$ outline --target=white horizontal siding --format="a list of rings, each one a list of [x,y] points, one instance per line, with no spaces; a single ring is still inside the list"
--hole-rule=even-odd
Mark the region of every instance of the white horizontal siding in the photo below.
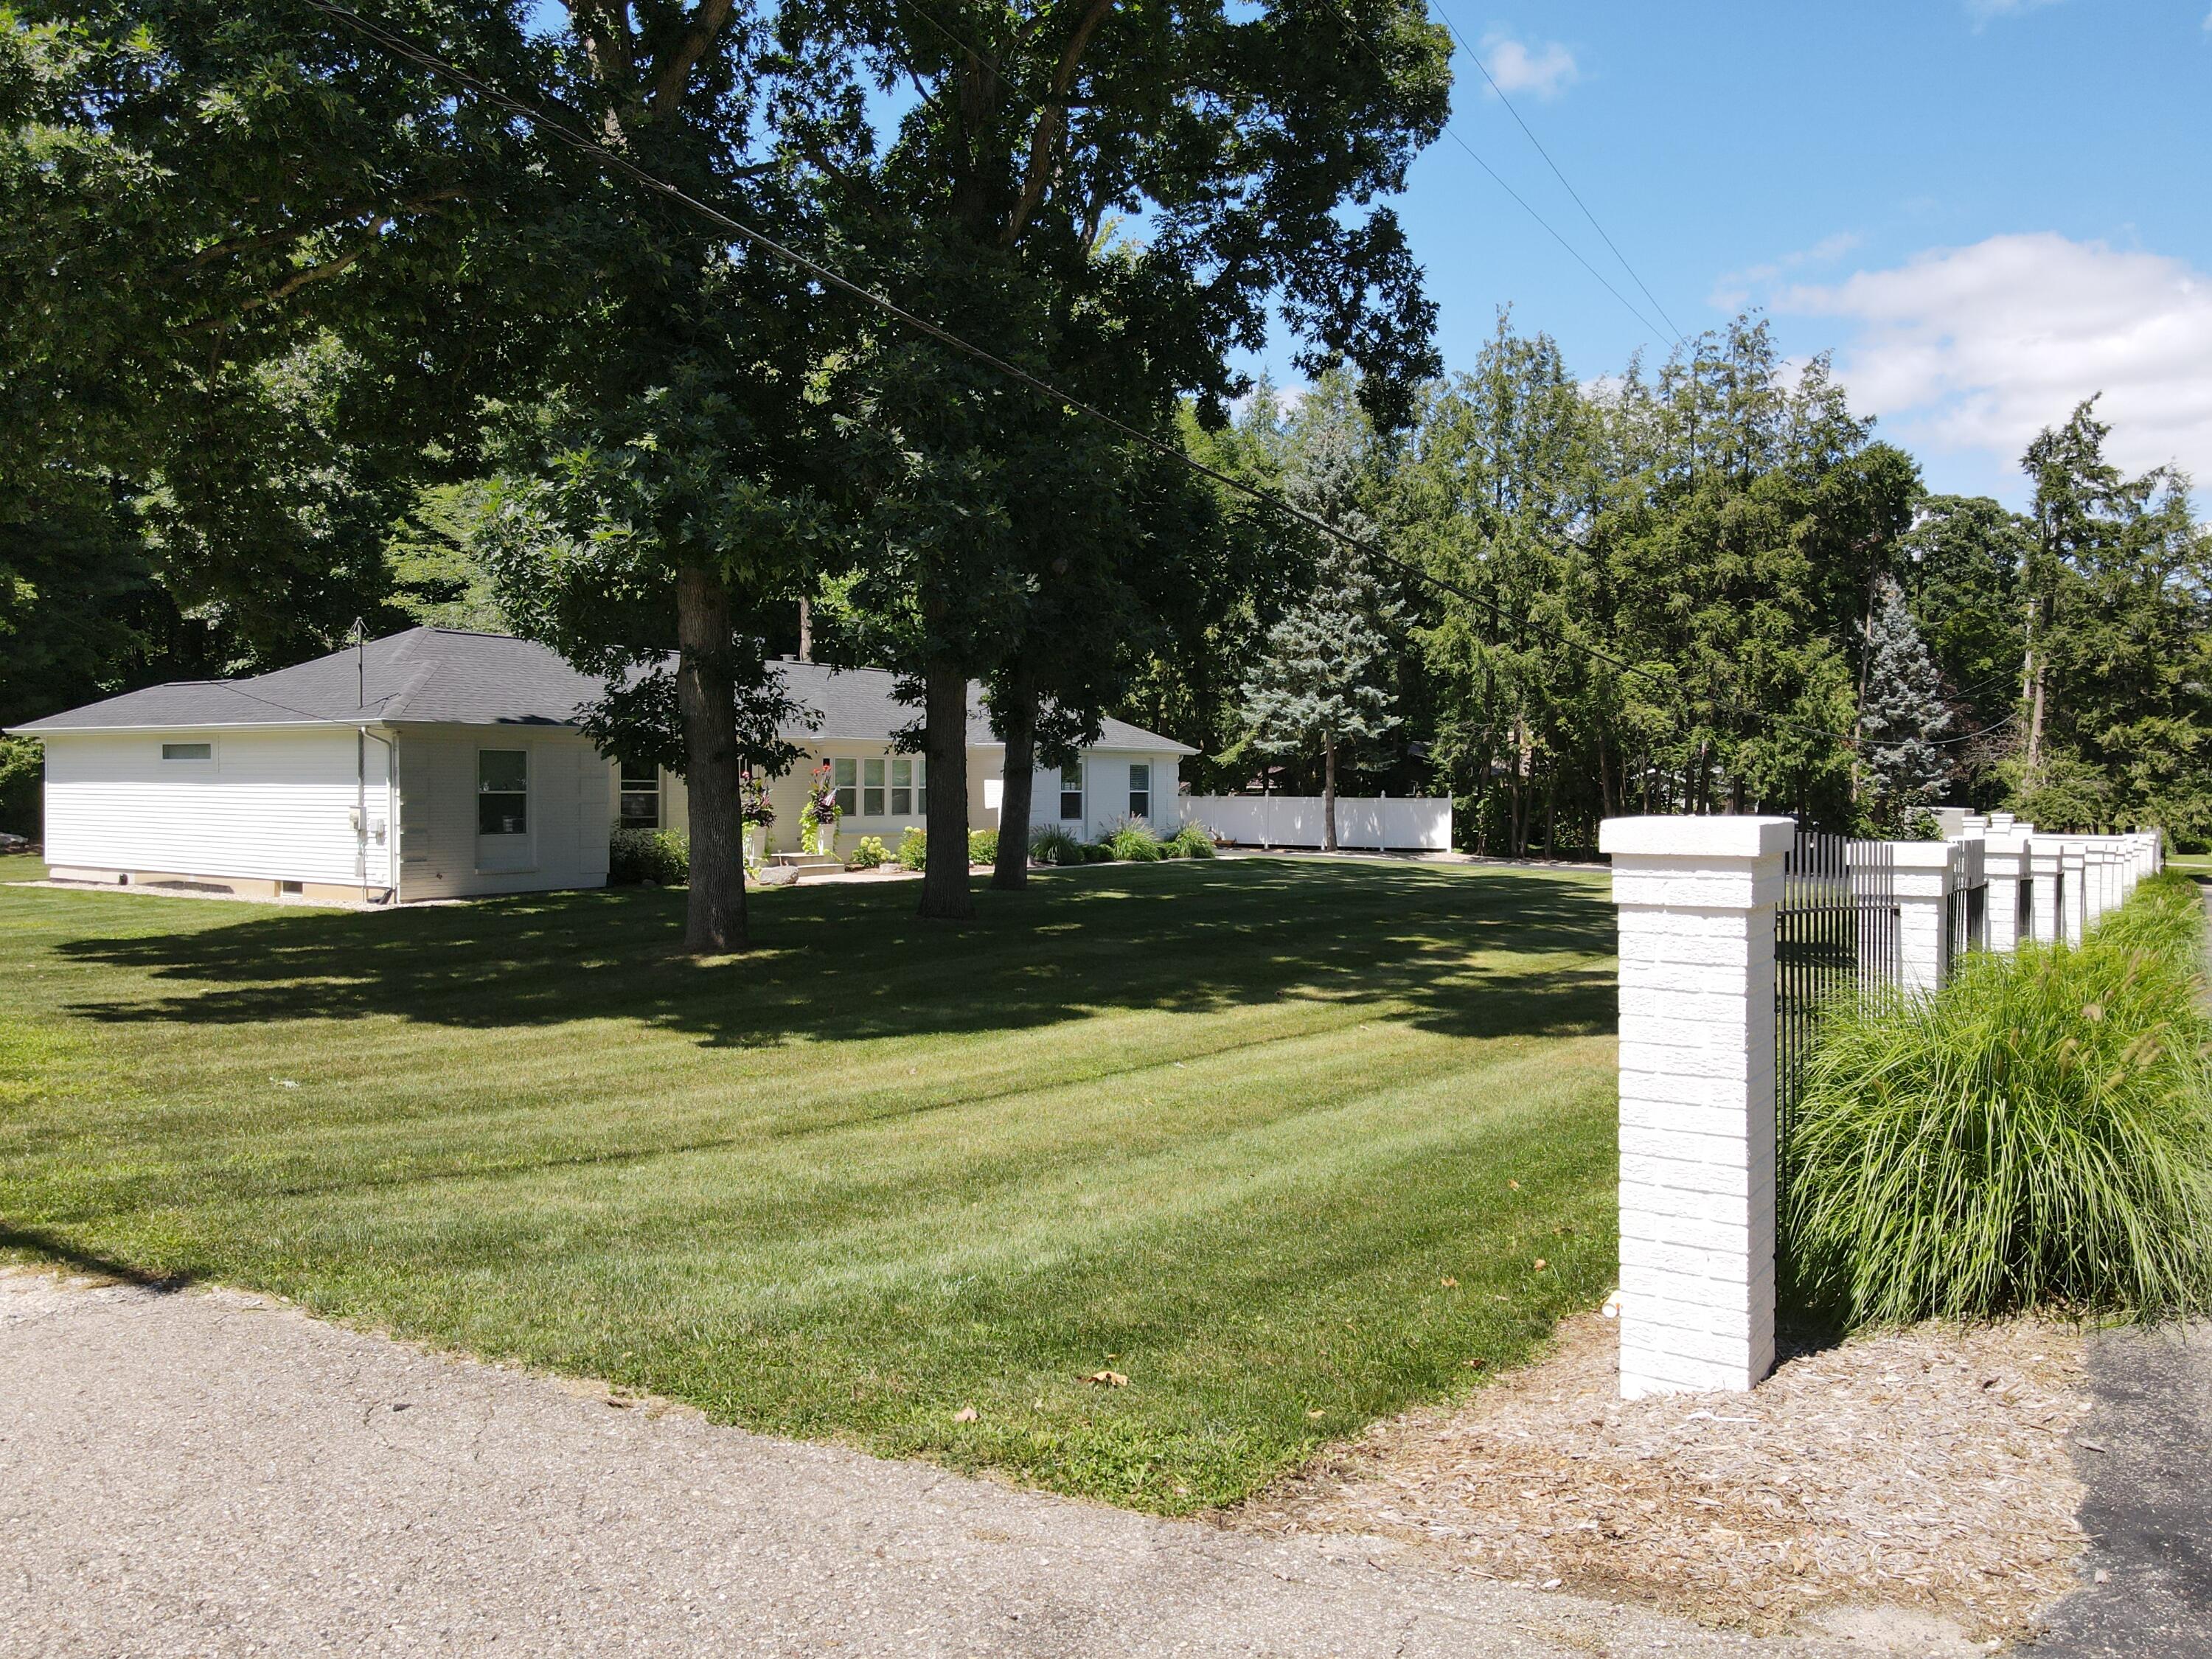
[[[356,732],[347,728],[269,732],[60,733],[46,736],[46,848],[50,864],[70,867],[348,884],[362,879],[361,849],[352,817],[357,799]],[[371,827],[386,819],[388,799],[384,745],[372,740],[367,746],[367,794]],[[211,762],[164,761],[163,742],[210,742],[215,752]],[[368,880],[379,889],[389,884],[386,844],[368,846]]]
[[[404,900],[604,885],[607,872],[611,779],[608,764],[586,738],[562,729],[445,726],[400,727],[398,742],[403,848],[401,890]],[[529,844],[518,868],[494,868],[479,858],[477,805],[478,751],[484,749],[523,750],[530,756],[527,811]]]

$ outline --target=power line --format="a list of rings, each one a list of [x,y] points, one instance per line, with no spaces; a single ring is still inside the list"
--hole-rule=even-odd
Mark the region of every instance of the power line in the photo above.
[[[1048,401],[1094,421],[1140,446],[1416,580],[1425,582],[1482,608],[1499,624],[1540,635],[1624,675],[1676,693],[1681,689],[1673,678],[1634,664],[1566,634],[1539,626],[1531,617],[1512,619],[1498,602],[1392,555],[1377,543],[1347,532],[1273,492],[1230,475],[1193,457],[1178,444],[1170,444],[973,343],[657,176],[629,157],[334,0],[307,0],[310,5],[364,36],[380,48],[454,83],[651,192],[697,213],[744,241],[787,262],[830,288],[860,301],[940,343],[989,367]],[[1784,724],[1800,724],[1849,746],[1852,740],[1790,717],[1714,698],[1714,707]]]
[[[1668,333],[1642,312],[1500,174],[1449,121],[1443,130],[1493,181],[1643,325],[1656,335]],[[1386,77],[1390,71],[1371,44],[1358,31],[1352,19],[1339,7],[1338,13],[1345,23],[1347,35],[1357,41]]]
[[[1435,0],[1429,3],[1451,34],[1467,52],[1490,87],[1632,281],[1657,311],[1674,337],[1674,343],[1679,344],[1683,336],[1663,307],[1605,229],[1516,107],[1474,47]]]

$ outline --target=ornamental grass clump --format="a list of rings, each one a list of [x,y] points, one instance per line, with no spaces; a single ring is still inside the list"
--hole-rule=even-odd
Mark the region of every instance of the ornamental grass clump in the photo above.
[[[1936,994],[1838,1006],[1823,1018],[1792,1126],[1784,1218],[1785,1272],[1794,1302],[1848,1327],[1990,1318],[2038,1307],[2078,1316],[2159,1320],[2212,1310],[2212,1026],[2203,1005],[2201,902],[2189,882],[2152,881],[2081,947],[2026,945],[2013,957],[1974,954]]]
[[[1110,849],[1110,856],[1116,860],[1157,861],[1164,856],[1162,843],[1154,831],[1144,821],[1133,819],[1123,823],[1108,836],[1103,844]]]
[[[1042,826],[1032,832],[1030,843],[1030,857],[1035,862],[1048,866],[1065,866],[1082,864],[1084,860],[1084,845],[1076,836],[1060,824]]]

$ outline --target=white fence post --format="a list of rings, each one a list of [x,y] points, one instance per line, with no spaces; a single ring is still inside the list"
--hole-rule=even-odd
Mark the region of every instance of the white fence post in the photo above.
[[[1612,858],[1620,937],[1620,1390],[1625,1399],[1686,1389],[1747,1389],[1771,1369],[1774,1355],[1776,1185],[1775,913],[1796,824],[1785,818],[1718,817],[1613,818],[1601,824],[1600,848]]]
[[[1993,952],[2013,953],[2020,942],[2018,924],[2021,884],[2028,878],[2027,836],[2013,823],[2008,814],[1993,815],[1984,851],[1988,891],[1988,945]],[[2002,826],[1995,821],[2000,817],[2007,820]]]
[[[2078,838],[2063,838],[2059,842],[2062,894],[2061,897],[2060,938],[2076,945],[2084,939],[2090,913],[2087,905],[2086,865],[2086,844]]]
[[[2058,896],[2063,862],[2059,843],[2053,837],[2039,834],[2032,836],[2027,848],[2032,890],[2032,938],[2037,942],[2049,944],[2061,937],[2063,920]]]
[[[1933,992],[1942,985],[1948,956],[1948,908],[1955,855],[1948,842],[1893,842],[1900,983],[1907,992]]]

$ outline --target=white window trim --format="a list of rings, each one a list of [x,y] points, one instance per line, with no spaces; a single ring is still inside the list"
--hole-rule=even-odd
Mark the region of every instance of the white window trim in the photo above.
[[[156,753],[161,765],[164,767],[198,768],[214,769],[220,757],[217,739],[212,735],[204,738],[167,738],[159,739]],[[205,744],[209,751],[205,757],[173,757],[165,752],[171,745],[185,744]]]
[[[926,818],[927,763],[926,757],[884,749],[881,753],[860,755],[817,751],[816,760],[808,765],[826,762],[831,768],[830,787],[834,793],[844,787],[836,782],[836,768],[840,763],[848,763],[854,767],[853,810],[843,814],[843,823],[849,825],[884,825]],[[893,763],[902,759],[912,762],[911,811],[900,814],[890,810],[895,787],[891,781]],[[882,764],[884,781],[880,787],[884,811],[872,815],[866,812],[867,797],[866,767],[872,762]]]

